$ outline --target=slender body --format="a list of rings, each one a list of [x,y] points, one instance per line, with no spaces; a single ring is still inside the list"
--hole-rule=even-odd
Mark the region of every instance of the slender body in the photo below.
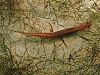
[[[25,32],[13,31],[16,32],[23,34],[27,36],[35,36],[43,38],[54,38],[66,35],[67,34],[79,31],[83,30],[89,27],[90,27],[91,23],[89,22],[85,22],[87,23],[83,23],[79,24],[79,26],[65,29],[59,31],[47,33],[31,33]]]

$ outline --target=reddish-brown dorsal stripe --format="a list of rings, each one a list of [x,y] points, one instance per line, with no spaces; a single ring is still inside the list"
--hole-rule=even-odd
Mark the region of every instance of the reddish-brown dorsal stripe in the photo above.
[[[31,33],[25,32],[13,31],[16,32],[23,34],[27,36],[35,36],[43,38],[54,38],[59,37],[65,35],[69,33],[71,33],[83,30],[91,26],[91,23],[89,22],[85,22],[87,23],[83,23],[79,24],[79,26],[65,29],[59,31],[47,33]]]

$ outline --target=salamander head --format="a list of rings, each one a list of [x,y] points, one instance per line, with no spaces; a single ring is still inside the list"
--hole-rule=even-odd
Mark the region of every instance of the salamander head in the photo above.
[[[86,22],[86,25],[89,27],[92,25],[91,22]]]
[[[83,30],[90,27],[91,26],[91,22],[85,22],[87,23],[83,23],[79,26],[80,30]]]

